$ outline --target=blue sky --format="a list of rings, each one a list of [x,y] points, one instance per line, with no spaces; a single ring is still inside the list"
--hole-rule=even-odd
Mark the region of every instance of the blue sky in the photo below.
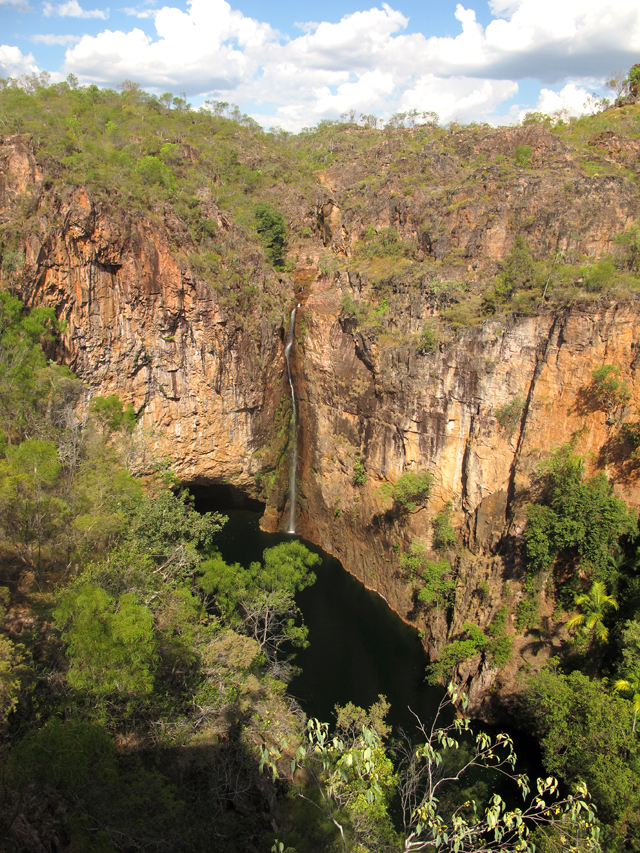
[[[195,106],[208,99],[234,102],[264,125],[279,125],[293,131],[350,110],[387,117],[398,110],[436,110],[442,122],[471,120],[504,123],[516,121],[528,109],[583,111],[592,91],[602,94],[605,75],[640,61],[640,4],[635,0],[487,0],[464,3],[405,0],[375,5],[357,0],[263,4],[253,0],[172,0],[165,6],[152,0],[129,0],[108,4],[99,0],[0,0],[0,77],[46,69],[58,81],[73,73],[84,83],[114,86],[125,79],[134,80],[151,91],[185,93]]]

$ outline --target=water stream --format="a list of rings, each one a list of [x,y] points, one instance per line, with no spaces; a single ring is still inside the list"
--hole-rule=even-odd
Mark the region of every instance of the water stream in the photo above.
[[[296,402],[290,362],[290,355],[293,343],[295,330],[296,306],[291,313],[289,328],[287,334],[285,349],[285,354],[292,404],[291,437],[291,453],[289,483],[289,509],[287,525],[287,532],[291,534],[295,532],[296,488],[298,453],[297,420]]]

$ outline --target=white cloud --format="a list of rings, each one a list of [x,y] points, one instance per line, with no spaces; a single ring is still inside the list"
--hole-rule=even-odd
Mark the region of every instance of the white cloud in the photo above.
[[[500,104],[518,93],[518,84],[514,81],[481,80],[471,77],[458,77],[449,79],[446,86],[442,86],[442,79],[433,75],[423,75],[414,86],[403,93],[400,104],[400,110],[435,111],[439,115],[441,122],[477,120],[479,116],[487,120]]]
[[[74,35],[35,34],[34,34],[30,39],[33,43],[39,43],[47,45],[59,45],[66,46],[72,44],[77,44],[81,39],[81,37]]]
[[[125,10],[129,14],[154,16],[156,36],[150,37],[137,27],[128,32],[106,30],[96,36],[85,35],[66,55],[65,73],[72,72],[85,81],[113,84],[128,78],[158,90],[186,91],[189,96],[210,95],[241,103],[269,104],[264,113],[275,113],[274,120],[291,130],[348,109],[386,114],[406,108],[435,109],[445,121],[452,118],[484,120],[496,115],[501,103],[517,94],[517,79],[536,78],[549,85],[574,81],[577,88],[617,67],[629,67],[640,52],[640,4],[635,0],[616,0],[615,15],[610,0],[489,0],[494,19],[485,27],[478,23],[474,11],[458,4],[455,14],[461,29],[455,37],[426,37],[420,33],[405,33],[409,19],[388,4],[344,16],[338,23],[302,23],[300,37],[284,40],[269,25],[243,15],[224,0],[187,0],[187,11],[166,5],[157,12],[134,6]],[[75,0],[50,9],[81,9]],[[568,88],[565,100],[575,97]]]
[[[8,6],[20,11],[24,12],[31,11],[32,7],[27,4],[26,0],[0,0],[0,6]]]
[[[298,29],[306,33],[310,33],[317,29],[320,25],[320,22],[309,21],[311,22],[294,22],[294,26]]]
[[[12,46],[0,45],[0,77],[5,78],[12,77],[16,77],[22,74],[29,74],[37,72],[39,70],[35,62],[34,56],[30,53],[24,56],[18,47]]]
[[[126,7],[121,10],[126,14],[141,19],[146,19],[155,17],[158,11],[157,9],[151,9],[141,10],[134,7]]]
[[[541,90],[537,105],[536,110],[544,113],[551,114],[558,112],[565,112],[570,115],[580,115],[591,110],[591,92],[571,82],[563,87],[558,93],[546,88]]]
[[[61,4],[55,5],[48,1],[43,4],[43,13],[45,17],[71,17],[88,19],[93,18],[105,20],[109,18],[109,9],[101,10],[97,9],[91,10],[84,10],[76,0],[67,0],[69,1]]]

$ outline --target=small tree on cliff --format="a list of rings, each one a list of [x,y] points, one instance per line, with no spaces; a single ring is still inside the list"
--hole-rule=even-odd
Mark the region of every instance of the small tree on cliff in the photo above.
[[[393,485],[391,493],[395,509],[401,514],[415,511],[425,505],[429,497],[434,478],[430,472],[421,472],[407,471]]]
[[[254,209],[254,214],[256,225],[256,231],[260,234],[265,245],[267,255],[270,261],[277,267],[282,267],[284,260],[284,246],[287,232],[285,216],[266,202],[259,202]]]

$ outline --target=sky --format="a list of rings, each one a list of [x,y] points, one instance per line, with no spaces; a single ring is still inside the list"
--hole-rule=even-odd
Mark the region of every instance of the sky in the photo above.
[[[128,78],[151,92],[185,95],[194,108],[212,99],[234,103],[264,126],[279,126],[292,132],[355,109],[356,115],[372,113],[384,119],[399,111],[436,111],[442,123],[475,121],[501,124],[518,122],[527,110],[583,112],[591,94],[608,94],[603,81],[614,72],[640,61],[640,0],[468,0],[468,6],[447,0],[398,0],[373,6],[366,0],[327,0],[323,3],[245,0],[172,0],[165,7],[153,0],[42,0],[0,0],[0,78],[47,70],[55,83],[72,73],[82,82],[114,87]]]

